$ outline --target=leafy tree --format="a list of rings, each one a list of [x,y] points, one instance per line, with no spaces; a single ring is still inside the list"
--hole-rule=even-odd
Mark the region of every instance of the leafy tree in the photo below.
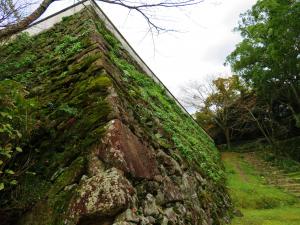
[[[280,103],[271,105],[267,104],[264,100],[257,96],[256,92],[247,86],[247,85],[238,75],[226,78],[217,78],[205,86],[209,88],[203,88],[204,86],[196,83],[198,82],[191,82],[188,90],[182,93],[189,94],[182,97],[186,106],[192,106],[198,109],[195,115],[197,121],[218,144],[224,143],[224,139],[230,148],[231,141],[237,141],[253,139],[263,137],[269,144],[273,145],[276,138],[286,136],[291,128],[290,126],[290,114],[286,108],[282,108]],[[204,90],[211,90],[203,94]],[[184,88],[188,88],[187,84]]]
[[[236,75],[226,78],[220,77],[205,85],[202,85],[196,82],[192,82],[183,87],[182,95],[181,100],[185,106],[198,108],[195,115],[198,122],[212,137],[216,127],[221,130],[225,137],[228,148],[230,148],[230,143],[231,135],[233,128],[233,124],[230,120],[231,116],[230,115],[231,111],[229,110],[231,105],[238,99],[248,91],[242,80]]]
[[[230,63],[234,71],[239,75],[246,79],[256,92],[258,96],[266,101],[271,107],[276,101],[288,107],[293,114],[297,122],[300,124],[300,95],[300,37],[300,25],[299,21],[300,15],[300,2],[296,0],[259,0],[249,11],[242,15],[240,23],[236,30],[241,32],[243,38],[242,42],[238,44],[236,48],[227,58],[226,63]]]
[[[262,136],[270,145],[274,145],[276,137],[281,137],[287,135],[289,130],[285,123],[278,122],[275,118],[279,113],[285,119],[283,120],[288,120],[289,115],[284,114],[284,108],[280,112],[276,112],[275,107],[271,107],[264,101],[257,97],[255,91],[250,91],[245,95],[239,97],[229,108],[230,114],[229,123],[233,132],[232,139],[237,141],[242,140],[256,139]]]
[[[213,117],[214,122],[221,128],[224,133],[226,139],[227,147],[230,148],[230,141],[231,125],[229,119],[230,111],[228,110],[231,105],[243,94],[244,88],[238,76],[232,76],[227,78],[219,78],[213,81],[213,85],[215,85],[216,91],[208,96],[205,103],[205,107],[213,112],[214,116]]]

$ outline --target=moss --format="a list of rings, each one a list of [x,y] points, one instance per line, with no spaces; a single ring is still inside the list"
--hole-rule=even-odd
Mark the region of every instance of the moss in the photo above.
[[[122,49],[118,48],[117,44],[111,45],[110,58],[123,73],[122,77],[124,84],[122,91],[127,93],[128,102],[135,105],[135,110],[138,120],[143,123],[154,118],[152,117],[159,118],[163,126],[164,131],[169,135],[171,140],[181,152],[189,161],[191,165],[199,169],[201,173],[211,178],[216,181],[223,182],[224,178],[224,175],[219,164],[220,159],[217,151],[209,136],[194,123],[191,118],[187,117],[175,102],[167,96],[163,87],[156,83],[148,76],[139,70],[124,58],[122,56],[127,54],[121,53]],[[138,88],[140,96],[130,94],[130,90],[137,90]],[[104,28],[100,28],[98,32],[105,32]],[[111,39],[107,39],[107,43],[111,43]],[[139,103],[135,100],[139,98]],[[144,101],[141,105],[140,100]],[[160,144],[164,145],[164,142]]]
[[[34,209],[36,217],[24,219],[24,224],[61,224],[62,219],[55,212],[62,212],[68,202],[68,198],[72,195],[72,191],[66,191],[65,187],[78,181],[84,171],[85,160],[81,156],[87,151],[89,146],[98,143],[105,131],[105,125],[111,109],[105,99],[108,93],[107,89],[112,83],[103,70],[103,66],[101,62],[102,54],[94,50],[95,46],[90,42],[90,33],[92,29],[89,23],[89,16],[85,13],[80,13],[67,18],[61,23],[57,24],[50,29],[34,37],[22,34],[15,41],[0,47],[0,79],[11,79],[18,80],[27,86],[30,91],[26,97],[36,101],[34,115],[38,120],[32,132],[32,136],[27,142],[24,157],[29,159],[30,171],[34,171],[37,175],[30,177],[26,175],[18,178],[18,190],[13,190],[9,193],[0,193],[1,208],[8,210],[15,207],[21,208],[22,211],[28,210],[31,205],[37,204],[41,209]],[[54,177],[53,171],[59,170]],[[78,16],[83,19],[78,21]],[[61,219],[51,219],[51,217]]]
[[[82,157],[78,157],[77,159],[72,162],[70,166],[63,171],[56,179],[50,190],[48,194],[50,197],[53,196],[63,189],[65,187],[78,181],[78,180],[84,172],[85,164],[85,159]]]
[[[74,193],[74,188],[69,188],[71,189],[61,191],[55,195],[50,198],[46,199],[48,200],[39,201],[32,210],[34,211],[34,213],[30,212],[26,214],[22,217],[21,221],[18,222],[18,224],[27,225],[64,225],[65,223],[65,219],[68,208],[69,203]]]
[[[76,63],[73,64],[68,66],[69,74],[74,74],[87,69],[94,61],[102,57],[100,53],[96,53],[96,54],[89,55],[83,58],[80,62]]]
[[[103,91],[101,90],[105,89],[112,84],[110,78],[104,75],[100,76],[98,76],[98,77],[92,80],[91,81],[88,87],[87,86],[87,90],[94,92],[99,91]]]
[[[55,214],[55,216],[53,216],[55,222],[52,224],[63,224],[63,217],[67,214],[68,210],[68,207],[71,199],[74,194],[74,191],[75,187],[70,187],[70,189],[69,190],[65,190],[60,192],[51,199],[49,199],[49,204],[53,210]]]

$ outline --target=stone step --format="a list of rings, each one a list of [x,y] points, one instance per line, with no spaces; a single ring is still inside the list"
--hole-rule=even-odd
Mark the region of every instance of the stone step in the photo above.
[[[292,179],[288,179],[276,180],[277,179],[270,180],[269,178],[268,183],[269,185],[278,186],[289,187],[287,186],[292,187],[300,187],[300,183],[297,182]]]
[[[286,178],[284,179],[277,179],[276,181],[280,183],[291,183],[300,184],[300,179]]]
[[[300,189],[300,184],[298,183],[292,183],[288,184],[282,184],[278,185],[278,186],[286,188],[289,187],[299,187]]]
[[[284,189],[287,191],[293,193],[300,193],[300,189]]]
[[[279,180],[290,179],[291,181],[291,178],[280,175],[270,175],[266,174],[266,175],[270,181],[271,180],[273,179],[274,180]]]
[[[268,178],[267,181],[272,184],[273,183],[279,183],[283,184],[288,183],[296,183],[292,180],[280,179],[272,178]]]
[[[261,173],[271,176],[286,176],[284,173],[277,171],[272,170],[274,169],[269,169],[257,167],[254,167],[259,170],[260,170]]]
[[[289,186],[293,186],[296,184],[292,182],[289,183],[285,182],[278,182],[274,181],[272,182],[268,182],[269,185],[280,186],[286,187]]]
[[[280,170],[277,169],[279,168],[267,166],[261,166],[257,165],[255,166],[254,164],[254,167],[259,168],[261,170],[263,170],[261,171],[267,173],[271,172],[273,174],[284,174],[284,171]]]
[[[268,185],[272,187],[288,188],[293,187],[294,188],[298,188],[299,187],[298,184],[296,186],[294,183],[286,184],[281,184],[271,183],[273,184],[268,183],[267,185]]]
[[[280,174],[284,175],[284,173],[282,173],[282,172],[275,169],[265,168],[259,168],[263,171],[261,172],[267,173],[276,174]]]
[[[299,175],[300,177],[300,171],[295,172],[287,173],[286,174],[286,175],[291,176],[295,176]]]
[[[284,190],[284,191],[289,193],[298,194],[299,193],[300,195],[300,188],[299,187],[295,188],[289,187],[284,187],[272,185],[272,187],[280,188],[280,189]]]
[[[261,176],[263,176],[265,180],[267,185],[269,185],[273,187],[279,188],[298,197],[300,197],[300,178],[296,177],[296,179],[290,176],[295,176],[299,175],[300,176],[300,170],[299,172],[287,173],[284,170],[280,169],[268,162],[263,161],[263,160],[256,157],[254,153],[249,153],[244,157],[245,161],[249,162],[258,172]]]

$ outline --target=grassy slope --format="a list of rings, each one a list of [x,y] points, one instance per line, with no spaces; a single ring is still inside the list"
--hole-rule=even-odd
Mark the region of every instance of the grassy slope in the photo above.
[[[228,176],[228,185],[232,198],[232,199],[236,206],[245,215],[242,217],[237,217],[233,219],[232,224],[235,225],[300,225],[300,201],[292,195],[287,194],[280,190],[263,184],[263,178],[259,176],[257,172],[248,164],[243,159],[242,155],[237,153],[224,153],[222,158],[223,158]]]

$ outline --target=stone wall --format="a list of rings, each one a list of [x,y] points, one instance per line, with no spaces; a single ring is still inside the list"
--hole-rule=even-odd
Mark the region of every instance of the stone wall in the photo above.
[[[120,43],[105,27],[91,7],[62,20],[52,28],[34,37],[23,35],[7,45],[1,47],[0,59],[3,63],[0,67],[1,79],[13,79],[25,86],[28,91],[27,97],[35,102],[36,106],[30,116],[35,120],[30,137],[22,145],[24,151],[15,158],[15,171],[19,170],[21,165],[26,165],[23,173],[18,178],[18,184],[0,194],[0,220],[5,224],[40,225],[69,224],[111,225],[164,224],[200,225],[222,224],[228,221],[230,202],[225,185],[225,179],[219,155],[211,139],[181,109],[166,93],[164,89],[145,74]]]

